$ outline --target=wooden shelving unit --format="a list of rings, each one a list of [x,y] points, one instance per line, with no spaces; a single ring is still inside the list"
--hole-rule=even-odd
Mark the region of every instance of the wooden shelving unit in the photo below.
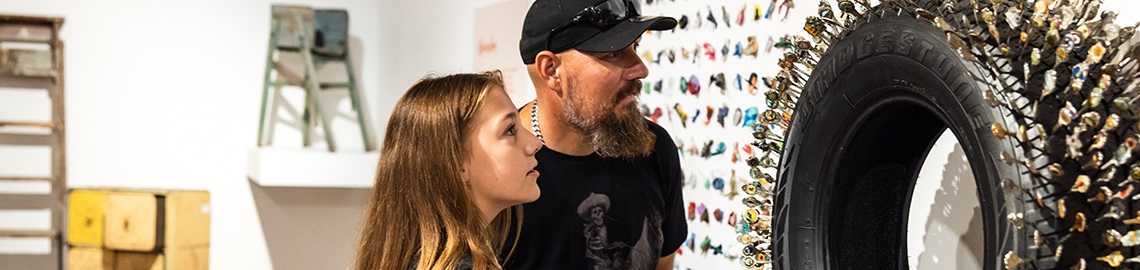
[[[5,175],[0,171],[0,184],[34,185],[43,183],[51,187],[47,194],[33,193],[5,194],[0,190],[0,211],[20,213],[43,213],[50,210],[50,229],[22,229],[0,228],[0,242],[0,246],[10,246],[22,243],[34,243],[31,249],[44,248],[36,243],[50,242],[50,247],[42,252],[7,252],[0,248],[0,269],[62,269],[62,245],[63,219],[65,215],[66,171],[63,44],[58,37],[63,22],[63,18],[0,14],[0,91],[46,91],[51,100],[51,122],[8,121],[0,118],[0,146],[35,146],[51,148],[51,174],[46,176]]]

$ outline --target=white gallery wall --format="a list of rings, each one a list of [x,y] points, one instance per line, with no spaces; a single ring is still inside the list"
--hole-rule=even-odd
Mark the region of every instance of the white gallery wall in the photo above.
[[[362,91],[378,142],[392,106],[407,87],[429,72],[470,72],[474,51],[472,22],[475,7],[492,1],[398,1],[394,0],[364,1],[313,0],[303,1],[231,1],[209,0],[143,1],[139,0],[105,1],[51,0],[42,1],[0,0],[0,13],[59,16],[66,19],[60,36],[65,43],[68,182],[69,187],[112,187],[210,190],[213,204],[210,264],[212,269],[348,269],[354,254],[360,217],[369,194],[369,189],[276,188],[256,186],[246,178],[246,149],[255,145],[272,3],[302,4],[320,8],[341,8],[349,10],[353,54]],[[6,167],[48,167],[39,161],[0,159]],[[340,141],[346,145],[359,144],[355,129],[348,129]],[[275,145],[295,145],[300,143],[279,131]],[[0,112],[31,109],[31,105],[5,103]]]
[[[255,145],[272,1],[171,0],[163,1],[0,0],[0,13],[61,16],[66,19],[61,35],[65,43],[66,77],[68,183],[69,187],[118,187],[210,190],[213,202],[210,264],[212,269],[346,269],[351,264],[362,210],[370,191],[366,189],[261,187],[246,180],[246,149]],[[358,76],[377,140],[381,138],[391,108],[404,90],[427,73],[471,72],[475,55],[474,8],[502,0],[382,0],[364,1],[310,0],[282,2],[348,10]],[[1108,0],[1105,9],[1125,12],[1120,20],[1130,23],[1140,17],[1121,0]],[[34,162],[0,158],[1,166],[44,166]],[[951,156],[955,146],[939,144],[931,155]],[[938,176],[946,164],[930,164],[925,169]],[[20,104],[1,104],[0,112],[23,109]],[[276,144],[297,143],[281,135]],[[814,0],[800,4],[801,9],[815,7]]]

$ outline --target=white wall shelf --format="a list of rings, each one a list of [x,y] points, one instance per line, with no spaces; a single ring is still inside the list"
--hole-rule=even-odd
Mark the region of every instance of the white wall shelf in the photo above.
[[[296,149],[267,147],[263,148],[252,147],[247,150],[247,175],[249,180],[262,186],[271,187],[349,188],[371,188],[374,182],[375,172],[379,156],[379,152],[353,152],[345,151],[332,153],[320,148],[304,149]]]

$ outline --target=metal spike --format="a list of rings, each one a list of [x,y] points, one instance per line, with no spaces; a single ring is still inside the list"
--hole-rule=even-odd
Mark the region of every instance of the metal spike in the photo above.
[[[1008,7],[1005,14],[1006,21],[1011,30],[1017,30],[1020,26],[1022,21],[1021,16],[1022,10],[1018,7]]]
[[[1083,193],[1087,192],[1088,188],[1090,184],[1090,178],[1086,175],[1082,175],[1084,174],[1078,176],[1072,187],[1069,191],[1073,191]]]
[[[1123,220],[1122,219],[1123,224],[1128,225],[1136,225],[1140,224],[1140,211],[1137,211],[1137,217],[1129,219]]]
[[[1034,243],[1035,247],[1039,247],[1044,244],[1045,240],[1043,236],[1042,238],[1041,232],[1038,230],[1034,230]]]
[[[1062,198],[1058,200],[1057,205],[1057,209],[1059,218],[1064,218],[1066,214],[1067,210],[1067,209],[1065,205],[1065,200],[1066,199]]]
[[[1097,259],[1098,261],[1102,261],[1107,263],[1112,267],[1119,267],[1122,261],[1123,261],[1123,257],[1120,252],[1121,251],[1114,251],[1108,255],[1099,257]]]
[[[1069,229],[1070,232],[1075,231],[1081,232],[1083,233],[1084,232],[1086,227],[1086,223],[1084,213],[1080,212],[1078,212],[1075,217],[1074,225]]]
[[[1006,269],[1008,270],[1017,268],[1023,261],[1015,252],[1011,250],[1004,255],[1003,261]]]
[[[1007,214],[1007,220],[1016,227],[1016,228],[1021,229],[1024,227],[1025,223],[1024,217],[1022,213],[1011,213]]]

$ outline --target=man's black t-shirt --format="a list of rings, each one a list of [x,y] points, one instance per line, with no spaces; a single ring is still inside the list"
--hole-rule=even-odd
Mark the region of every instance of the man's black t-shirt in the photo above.
[[[537,181],[542,193],[538,200],[524,205],[524,221],[518,243],[513,255],[504,265],[504,269],[653,269],[660,257],[674,253],[686,238],[687,226],[683,214],[682,182],[678,153],[668,133],[656,123],[646,121],[650,129],[657,136],[653,153],[646,157],[633,159],[604,158],[594,154],[579,157],[562,154],[544,147],[536,155],[540,176]],[[507,240],[502,257],[506,255],[514,238]],[[509,236],[515,235],[513,227]]]

